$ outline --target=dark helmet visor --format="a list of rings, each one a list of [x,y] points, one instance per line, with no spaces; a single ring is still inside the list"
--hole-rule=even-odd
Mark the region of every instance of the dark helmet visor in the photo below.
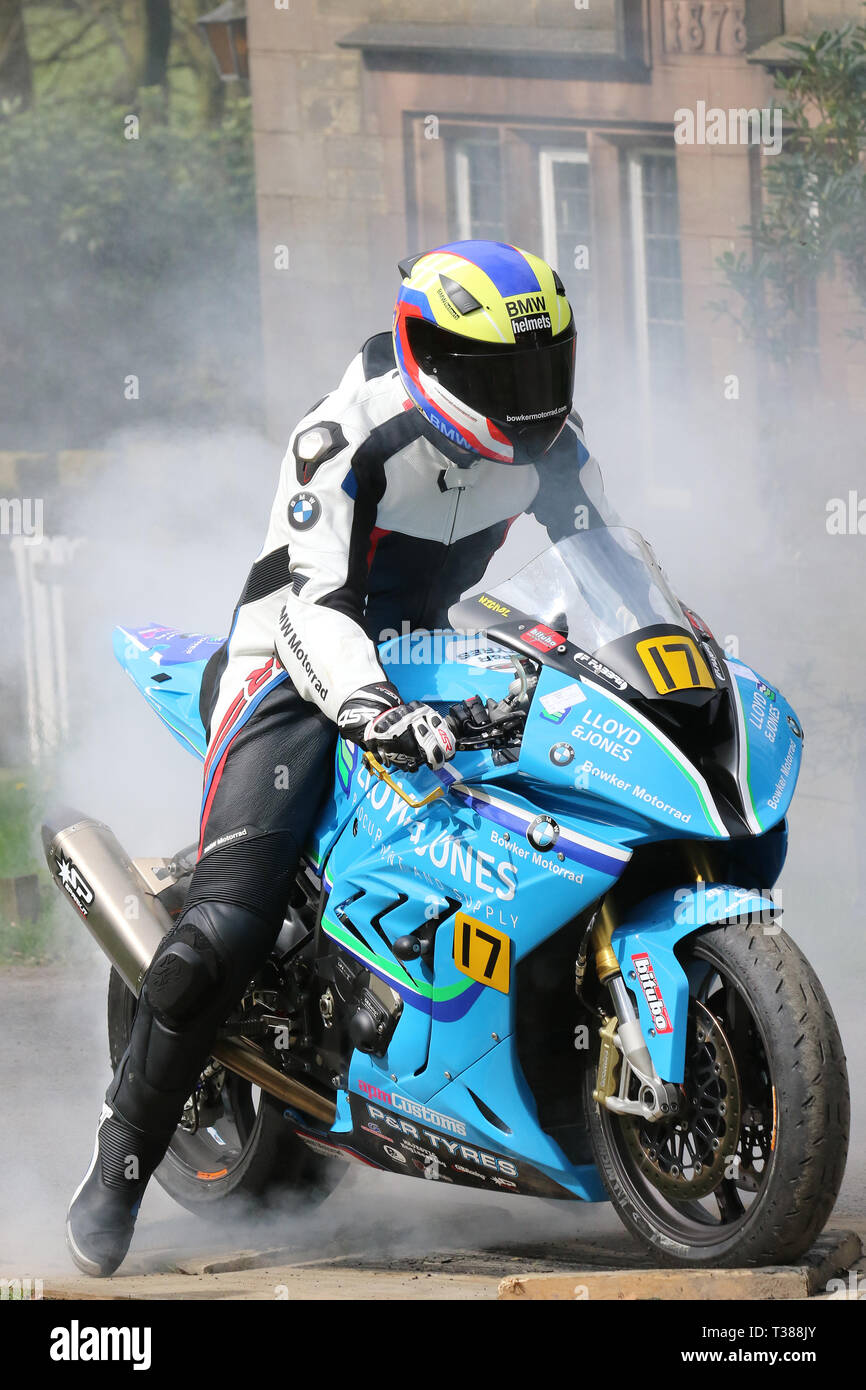
[[[555,338],[533,335],[535,342],[524,347],[478,343],[417,317],[406,321],[410,346],[424,373],[435,376],[443,388],[476,411],[494,421],[515,445],[532,458],[542,455],[558,435],[572,406],[575,362],[575,335],[573,322]]]

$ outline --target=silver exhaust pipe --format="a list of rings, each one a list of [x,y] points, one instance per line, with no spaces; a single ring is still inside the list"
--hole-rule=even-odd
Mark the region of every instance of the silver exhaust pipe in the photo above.
[[[138,997],[145,974],[158,945],[172,925],[172,918],[155,894],[174,880],[166,861],[131,861],[108,825],[69,808],[60,808],[42,825],[42,839],[48,865],[57,886],[68,896],[83,922],[134,995]],[[220,1040],[212,1054],[222,1064],[275,1097],[330,1125],[336,1117],[336,1103],[303,1084],[283,1075],[248,1039],[234,1037]]]
[[[162,938],[172,926],[172,919],[106,824],[67,808],[61,808],[42,826],[42,838],[48,865],[59,888],[67,895],[93,937],[137,998],[145,972]]]

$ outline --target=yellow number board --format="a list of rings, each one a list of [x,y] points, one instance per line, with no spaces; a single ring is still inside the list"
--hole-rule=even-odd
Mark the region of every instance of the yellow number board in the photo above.
[[[715,689],[715,683],[705,660],[692,638],[678,634],[646,639],[636,644],[636,650],[653,682],[655,689],[661,694],[695,688]]]
[[[456,918],[454,940],[454,960],[458,970],[479,982],[507,994],[510,988],[510,938],[486,923],[472,918],[463,913],[458,913]]]

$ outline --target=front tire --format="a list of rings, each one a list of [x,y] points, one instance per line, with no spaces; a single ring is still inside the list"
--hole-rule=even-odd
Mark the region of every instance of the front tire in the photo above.
[[[844,1054],[835,1019],[822,987],[806,958],[784,932],[727,924],[684,939],[677,953],[689,979],[691,1001],[684,1086],[685,1106],[678,1120],[653,1125],[614,1114],[591,1099],[596,1070],[587,1068],[585,1102],[594,1153],[608,1193],[626,1227],[664,1264],[683,1266],[742,1266],[793,1262],[813,1244],[831,1213],[844,1175],[849,1126],[849,1096]]]
[[[179,1204],[200,1217],[218,1213],[220,1217],[232,1210],[246,1214],[279,1204],[281,1211],[292,1201],[305,1210],[325,1199],[343,1176],[346,1165],[313,1152],[294,1134],[283,1115],[284,1105],[227,1069],[208,1082],[215,1101],[208,1122],[192,1133],[179,1124],[165,1157],[155,1173],[156,1180]],[[114,967],[109,980],[107,1015],[111,1065],[116,1068],[127,1046],[137,1000]]]

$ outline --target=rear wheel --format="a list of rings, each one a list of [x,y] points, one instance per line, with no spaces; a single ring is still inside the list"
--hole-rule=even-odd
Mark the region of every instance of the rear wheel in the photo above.
[[[804,1253],[823,1229],[841,1185],[847,1151],[849,1100],[845,1061],[836,1023],[822,987],[804,956],[785,934],[724,925],[686,939],[679,954],[690,984],[685,1073],[678,1116],[655,1124],[617,1115],[591,1100],[595,1077],[588,1068],[586,1105],[595,1156],[609,1194],[626,1226],[665,1264],[726,1266],[791,1262]]]
[[[229,1206],[249,1212],[252,1207],[264,1208],[279,1201],[281,1209],[293,1195],[305,1206],[315,1205],[331,1192],[345,1172],[345,1165],[310,1150],[293,1132],[283,1116],[284,1105],[210,1058],[198,1085],[196,1096],[189,1101],[166,1155],[154,1177],[173,1198],[193,1213],[205,1215],[217,1206],[221,1216]],[[108,1033],[112,1067],[116,1067],[127,1045],[137,1001],[120,976],[112,967],[108,993]]]

